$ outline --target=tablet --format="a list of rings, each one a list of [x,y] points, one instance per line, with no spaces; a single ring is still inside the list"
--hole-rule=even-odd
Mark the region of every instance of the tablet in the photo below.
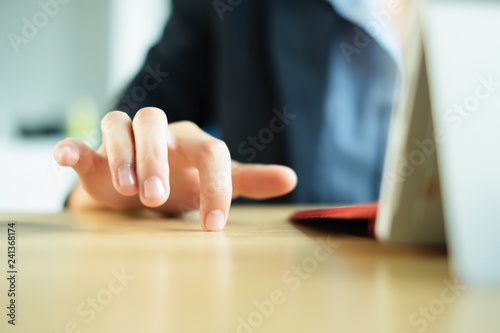
[[[368,234],[383,242],[411,244],[439,244],[445,242],[445,233],[437,155],[436,141],[440,139],[440,133],[435,131],[432,114],[427,71],[427,64],[424,50],[420,10],[415,10],[411,22],[403,57],[404,74],[401,79],[398,99],[393,111],[386,153],[380,194],[378,203],[371,203],[326,209],[297,212],[291,216],[292,220],[306,224],[313,221],[323,220],[327,223],[343,225],[345,220],[364,220]]]

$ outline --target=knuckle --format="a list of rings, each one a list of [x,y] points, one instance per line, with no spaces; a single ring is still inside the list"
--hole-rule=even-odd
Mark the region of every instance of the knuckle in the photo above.
[[[200,150],[201,154],[205,156],[216,157],[224,157],[230,159],[229,149],[228,148],[226,144],[221,140],[214,138],[211,138],[201,141],[200,146]]]
[[[150,159],[154,161],[157,161],[161,163],[166,159],[167,153],[167,148],[163,149],[161,146],[157,146],[155,145],[151,150],[149,156]]]
[[[113,111],[106,114],[101,121],[101,128],[104,130],[110,130],[113,126],[115,124],[119,122],[123,122],[130,121],[130,117],[124,112],[120,111]]]
[[[131,163],[131,162],[133,158],[133,152],[128,146],[124,145],[109,145],[105,148],[107,148],[107,154],[110,161],[110,162],[114,164],[118,164]]]
[[[207,182],[204,187],[202,193],[203,196],[209,199],[219,198],[223,194],[232,193],[233,189],[232,185],[231,178],[226,176],[224,173],[220,173],[213,179]]]
[[[113,118],[111,114],[109,113],[102,118],[101,123],[101,127],[103,131],[109,130],[112,125],[113,121],[112,118]]]
[[[164,111],[158,108],[154,107],[146,107],[139,110],[134,117],[134,122],[138,121],[140,122],[144,122],[157,121],[157,120],[162,118],[166,120],[168,120]]]
[[[151,144],[141,150],[136,152],[137,159],[141,164],[150,165],[154,165],[159,167],[169,162],[167,158],[168,154],[168,148],[161,145],[155,144]]]
[[[182,127],[183,129],[193,131],[200,130],[199,126],[193,122],[192,121],[184,120],[185,121],[180,121],[173,124],[179,127]]]

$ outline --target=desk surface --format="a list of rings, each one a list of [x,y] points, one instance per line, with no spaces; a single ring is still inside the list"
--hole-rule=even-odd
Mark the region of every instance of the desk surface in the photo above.
[[[443,248],[389,247],[368,239],[351,236],[322,233],[286,221],[294,207],[232,207],[226,231],[218,233],[201,232],[197,221],[163,218],[155,215],[96,212],[77,213],[69,212],[53,215],[0,214],[0,256],[2,273],[7,275],[6,220],[16,221],[17,253],[17,273],[16,327],[7,324],[6,311],[8,285],[4,277],[0,283],[1,318],[0,331],[17,332],[297,332],[500,332],[500,290],[463,290],[449,271],[447,257]]]

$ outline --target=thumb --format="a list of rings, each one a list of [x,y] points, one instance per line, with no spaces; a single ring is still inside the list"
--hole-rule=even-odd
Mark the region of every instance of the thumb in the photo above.
[[[80,184],[84,191],[78,193],[82,194],[79,198],[85,198],[91,203],[83,204],[79,203],[81,207],[92,205],[98,207],[114,208],[116,209],[137,208],[141,207],[140,202],[136,196],[125,197],[116,191],[113,185],[107,157],[103,146],[96,152],[78,139],[74,138],[66,138],[58,143],[54,149],[54,157],[59,165],[71,167],[75,170],[79,177]]]
[[[293,190],[297,183],[297,176],[291,168],[285,166],[279,165],[247,164],[233,161],[232,167],[233,185],[233,197],[243,196],[248,198],[257,199],[263,199],[275,197],[283,195]]]
[[[90,176],[95,172],[97,167],[103,162],[104,157],[98,154],[80,140],[75,138],[66,138],[57,144],[54,149],[54,156],[58,165],[72,167],[78,175],[80,179],[84,179]]]

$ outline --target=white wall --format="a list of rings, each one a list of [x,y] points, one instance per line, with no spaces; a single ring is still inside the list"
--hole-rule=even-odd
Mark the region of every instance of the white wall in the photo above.
[[[1,101],[0,112],[10,118],[13,126],[19,123],[32,123],[56,120],[62,116],[69,103],[80,95],[90,94],[100,106],[104,102],[106,93],[108,44],[109,4],[105,1],[94,0],[82,1],[73,0],[64,5],[59,5],[58,11],[51,18],[37,0],[24,0],[22,1],[2,1],[0,7],[0,23],[2,34],[0,41],[2,73],[0,80]],[[27,39],[27,43],[14,47],[8,37],[12,33]],[[29,30],[25,28],[24,33],[22,27],[28,25],[22,21],[27,20],[35,26],[36,22],[42,23],[36,33],[26,34]],[[41,3],[58,3],[54,0],[42,0]],[[49,18],[44,22],[43,17]]]
[[[107,112],[114,95],[122,88],[140,66],[149,47],[159,36],[169,13],[169,0],[0,0],[0,211],[53,211],[62,207],[64,196],[73,179],[70,172],[55,168],[51,151],[54,145],[61,137],[26,139],[19,138],[15,135],[20,125],[34,126],[53,123],[64,123],[67,111],[82,97],[94,104],[101,115]],[[27,43],[13,46],[11,38],[24,38]],[[38,31],[22,31],[28,20]]]
[[[60,4],[55,0],[24,0],[20,1],[0,1],[0,30],[2,34],[0,41],[0,63],[2,68],[0,78],[0,113],[4,119],[7,114],[15,124],[19,122],[38,122],[61,117],[74,99],[88,95],[94,99],[101,112],[107,111],[111,97],[119,91],[131,77],[143,60],[146,51],[160,35],[170,9],[169,0],[71,0],[66,4]],[[23,34],[24,18],[36,26],[37,22],[42,24],[32,36]],[[29,41],[14,48],[9,39],[13,33]],[[55,14],[51,17],[45,8],[52,8]],[[48,17],[46,23],[39,18]],[[44,7],[41,3],[49,5]]]
[[[108,90],[111,96],[116,95],[133,76],[136,72],[138,68],[143,62],[146,51],[160,38],[167,19],[170,13],[170,1],[166,0],[110,0],[111,14],[112,17],[110,31],[109,74]]]

